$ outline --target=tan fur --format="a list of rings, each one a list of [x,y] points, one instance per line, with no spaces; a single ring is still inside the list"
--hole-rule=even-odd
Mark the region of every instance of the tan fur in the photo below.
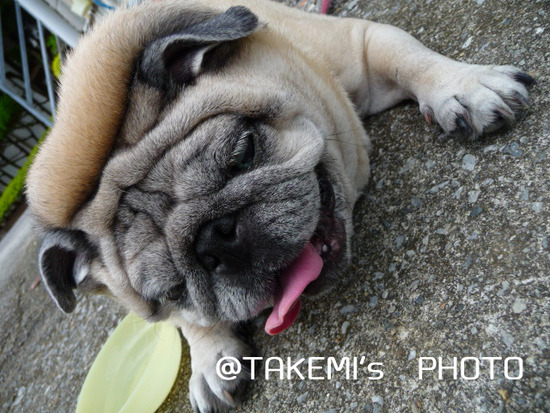
[[[29,172],[27,183],[27,195],[32,213],[41,224],[47,227],[67,227],[73,215],[95,188],[101,171],[112,147],[125,110],[128,85],[136,56],[158,31],[155,26],[158,19],[150,19],[148,13],[138,13],[132,8],[110,16],[99,26],[83,38],[64,66],[55,124],[40,150]],[[151,3],[146,6],[161,19],[176,13],[181,13],[185,6],[178,2]]]
[[[42,146],[29,173],[27,184],[27,194],[31,210],[38,222],[47,228],[68,227],[75,213],[96,188],[101,171],[114,144],[127,105],[127,91],[136,57],[148,42],[159,33],[155,23],[164,21],[170,15],[181,13],[191,4],[196,7],[196,2],[166,0],[146,4],[137,10],[130,8],[110,15],[82,39],[63,67],[59,103],[54,127]],[[353,93],[358,84],[345,79],[359,79],[362,65],[350,61],[349,49],[346,54],[349,65],[341,64],[346,62],[343,52],[333,52],[330,56],[323,51],[322,41],[338,41],[355,37],[357,57],[362,55],[362,34],[348,25],[341,24],[341,20],[306,14],[271,2],[253,1],[220,1],[214,5],[209,2],[203,2],[223,11],[232,5],[243,4],[259,15],[261,20],[271,22],[282,22],[281,26],[269,25],[296,40],[303,50],[320,64],[324,62],[327,77],[333,74],[342,79],[345,87]],[[311,36],[310,24],[335,26],[329,30],[333,35],[332,39]],[[305,26],[302,20],[307,17],[309,21]]]
[[[416,99],[427,119],[435,114],[429,112],[437,108],[436,120],[447,133],[455,128],[455,114],[462,109],[454,104],[452,97],[460,86],[476,102],[486,102],[486,107],[500,105],[500,98],[490,95],[479,86],[485,78],[492,78],[506,89],[512,87],[523,96],[528,96],[526,89],[520,84],[511,85],[509,77],[519,70],[510,66],[474,66],[453,61],[430,50],[406,33],[394,27],[356,19],[342,19],[305,13],[268,0],[163,0],[147,2],[138,8],[119,10],[106,18],[90,33],[84,37],[64,67],[56,123],[43,144],[29,173],[27,191],[30,208],[39,223],[46,227],[69,227],[75,213],[97,187],[99,176],[113,146],[126,110],[128,86],[136,58],[145,45],[162,32],[162,25],[166,18],[192,10],[203,9],[221,12],[234,5],[245,5],[267,25],[269,47],[285,49],[290,43],[280,40],[289,39],[293,48],[298,49],[327,81],[343,89],[352,99],[361,116],[379,112],[406,98]],[[350,154],[351,148],[341,148],[344,158],[360,156],[358,160],[348,165],[347,159],[343,159],[346,169],[357,188],[361,188],[368,180],[368,159],[361,154]],[[482,133],[492,111],[483,109],[473,114],[471,122],[478,135]],[[323,90],[312,92],[323,95]],[[508,114],[514,111],[505,108]]]

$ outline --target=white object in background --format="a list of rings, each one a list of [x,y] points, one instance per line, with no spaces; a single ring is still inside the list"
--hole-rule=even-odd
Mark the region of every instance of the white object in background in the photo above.
[[[93,3],[89,0],[73,0],[72,2],[71,11],[76,14],[83,17],[88,13]]]
[[[41,21],[44,26],[52,33],[58,36],[68,45],[73,49],[79,41],[80,33],[56,13],[56,12],[43,2],[39,0],[16,0],[26,11],[36,19]]]

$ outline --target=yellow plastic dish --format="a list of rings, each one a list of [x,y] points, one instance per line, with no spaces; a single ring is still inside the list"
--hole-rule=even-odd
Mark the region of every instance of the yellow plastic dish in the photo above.
[[[159,407],[168,395],[179,371],[182,349],[181,339],[176,328],[171,323],[148,323],[131,312],[122,321],[108,339],[100,351],[88,373],[78,398],[76,413],[152,413]]]

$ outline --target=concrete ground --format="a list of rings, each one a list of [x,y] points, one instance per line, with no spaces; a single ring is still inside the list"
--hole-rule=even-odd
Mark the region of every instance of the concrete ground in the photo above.
[[[425,123],[412,102],[367,120],[365,125],[374,143],[373,178],[365,196],[357,205],[353,264],[335,293],[322,299],[305,302],[298,322],[288,332],[269,338],[260,326],[252,339],[265,357],[353,357],[364,358],[355,381],[337,373],[331,380],[257,380],[251,385],[240,411],[247,412],[549,412],[550,402],[550,2],[543,0],[464,0],[460,1],[406,0],[334,1],[333,13],[390,23],[407,30],[433,49],[465,62],[515,64],[539,80],[532,90],[533,105],[514,129],[471,144],[446,139]],[[39,241],[30,235],[29,221],[24,218],[0,245],[0,410],[4,412],[74,412],[79,389],[95,356],[124,311],[103,298],[83,298],[72,315],[63,316],[49,300],[42,286],[29,289],[36,276],[35,258]],[[418,358],[441,357],[446,366],[465,357],[520,357],[524,363],[521,380],[507,380],[501,360],[495,362],[494,379],[489,379],[489,363],[485,361],[476,380],[455,379],[447,369],[441,381],[433,371],[418,379]],[[160,412],[188,411],[187,386],[189,367],[184,363],[177,383]],[[376,375],[362,369],[372,362],[381,362],[384,375],[378,382],[367,378]],[[509,362],[508,377],[520,376],[518,362]],[[463,372],[468,377],[475,376],[471,359]]]

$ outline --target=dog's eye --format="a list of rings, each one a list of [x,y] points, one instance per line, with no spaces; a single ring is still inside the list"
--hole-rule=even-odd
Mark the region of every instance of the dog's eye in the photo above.
[[[254,160],[255,150],[254,135],[252,132],[248,132],[243,134],[237,143],[235,149],[229,162],[229,170],[232,175],[237,174],[248,169],[252,166]]]
[[[169,293],[166,295],[166,299],[170,301],[177,301],[181,298],[186,287],[185,283],[181,283],[183,284],[178,285],[171,289]]]

